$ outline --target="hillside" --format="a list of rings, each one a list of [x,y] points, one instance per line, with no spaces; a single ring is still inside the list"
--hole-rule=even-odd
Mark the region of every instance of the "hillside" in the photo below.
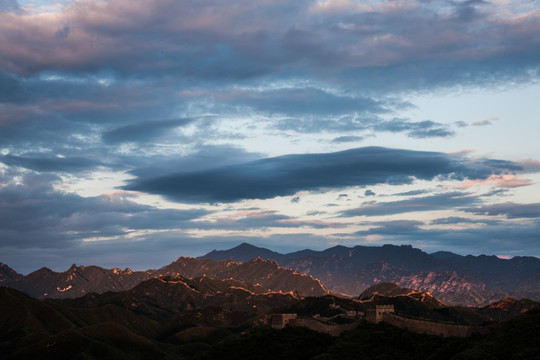
[[[246,313],[252,316],[265,314],[276,308],[282,307],[297,301],[300,296],[296,293],[269,293],[262,287],[234,280],[221,280],[204,277],[189,279],[181,277],[171,277],[165,276],[144,281],[132,289],[127,291],[98,294],[92,293],[79,298],[50,300],[56,303],[77,308],[92,308],[102,306],[106,304],[112,304],[156,320],[164,320],[181,311],[213,307]]]
[[[128,269],[121,270],[116,268],[110,270],[95,266],[80,266],[72,265],[67,271],[59,273],[46,268],[42,268],[25,276],[18,274],[6,265],[0,263],[0,284],[20,290],[31,296],[38,298],[74,298],[83,296],[90,293],[103,293],[111,291],[115,292],[129,290],[146,280],[161,276],[180,276],[188,278],[207,276],[212,278],[225,280],[232,279],[252,284],[256,284],[266,291],[286,292],[298,291],[306,295],[319,296],[327,292],[320,282],[310,276],[304,275],[292,270],[280,267],[276,262],[262,260],[257,258],[243,263],[227,260],[228,261],[199,260],[192,258],[181,257],[174,262],[157,270],[135,271]]]
[[[205,276],[199,278],[163,277],[147,280],[128,291],[91,294],[75,299],[58,299],[36,300],[14,289],[0,286],[0,359],[175,359],[182,360],[255,358],[262,359],[356,359],[360,353],[364,359],[396,358],[425,359],[464,359],[477,358],[475,354],[489,354],[488,358],[512,358],[511,353],[523,358],[534,358],[540,349],[537,303],[506,300],[490,307],[508,313],[508,319],[517,307],[533,309],[492,329],[491,333],[468,338],[446,338],[412,333],[383,323],[375,324],[360,322],[351,330],[334,337],[302,327],[289,327],[282,330],[271,329],[264,321],[263,315],[275,312],[293,312],[308,318],[316,316],[340,323],[338,314],[348,311],[360,312],[375,304],[392,304],[400,315],[454,323],[475,324],[490,318],[481,309],[476,313],[470,309],[447,306],[424,292],[400,288],[393,284],[380,284],[365,291],[366,299],[358,300],[327,295],[320,297],[299,297],[294,294],[264,293],[262,287],[233,280],[216,280]]]

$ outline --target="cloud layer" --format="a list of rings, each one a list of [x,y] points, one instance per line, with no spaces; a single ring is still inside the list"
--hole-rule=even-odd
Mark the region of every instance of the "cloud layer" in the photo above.
[[[469,161],[461,157],[442,153],[413,151],[375,147],[366,147],[334,153],[292,155],[263,159],[252,162],[194,172],[182,172],[154,178],[136,180],[124,189],[159,194],[181,202],[230,202],[245,199],[266,199],[278,196],[292,195],[301,190],[319,190],[325,188],[337,188],[383,184],[401,185],[411,183],[415,180],[450,179],[483,179],[495,174],[520,169],[519,165],[504,161],[485,160],[477,162]],[[439,199],[433,199],[431,203],[436,203]]]
[[[326,0],[196,1],[150,0],[138,3],[126,0],[95,1],[91,0],[25,2],[5,0],[0,3],[0,261],[27,268],[37,263],[58,264],[63,256],[97,261],[146,261],[146,253],[158,259],[173,251],[205,251],[241,240],[288,251],[300,247],[392,242],[465,252],[540,253],[539,245],[532,241],[538,222],[538,150],[526,141],[537,132],[537,101],[523,97],[529,109],[502,98],[505,108],[478,98],[488,93],[535,88],[540,76],[540,3],[536,1],[458,1],[392,0],[376,1]]]

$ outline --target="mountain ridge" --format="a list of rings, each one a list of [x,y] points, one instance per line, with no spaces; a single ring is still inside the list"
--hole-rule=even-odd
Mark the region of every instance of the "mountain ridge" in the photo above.
[[[280,266],[293,269],[319,279],[329,290],[355,296],[359,294],[368,287],[382,281],[394,282],[401,286],[417,288],[431,292],[446,302],[455,304],[481,306],[501,299],[507,296],[540,300],[540,259],[529,256],[520,256],[509,259],[501,259],[496,256],[480,255],[460,255],[445,251],[428,254],[409,245],[396,246],[387,244],[379,247],[362,246],[358,245],[353,247],[339,246],[320,251],[312,250],[302,250],[297,252],[282,254],[244,243],[229,250],[213,251],[198,258],[228,258],[235,259],[240,249],[244,257],[248,253],[252,256],[258,256],[257,250],[262,249],[261,253],[268,258],[274,254],[274,259]]]
[[[72,298],[82,296],[89,292],[125,291],[144,281],[162,275],[182,276],[190,278],[206,275],[218,279],[233,279],[260,285],[268,290],[287,292],[296,290],[307,296],[319,296],[329,291],[356,297],[371,285],[383,282],[393,282],[401,286],[430,292],[445,302],[457,305],[483,306],[507,297],[540,300],[540,259],[526,256],[506,259],[485,255],[460,255],[445,251],[429,254],[409,245],[360,246],[348,247],[339,245],[321,251],[306,249],[284,254],[249,244],[245,242],[228,250],[214,250],[198,258],[182,257],[159,269],[136,271],[129,269],[106,269],[96,266],[78,266],[74,263],[68,270],[59,273],[46,268],[39,269],[25,276],[18,273],[4,264],[0,264],[0,285],[10,286],[38,298]]]
[[[89,293],[104,293],[110,291],[116,292],[129,290],[146,280],[162,276],[180,276],[191,278],[206,276],[222,280],[233,279],[258,285],[266,291],[281,291],[285,293],[293,291],[297,291],[305,295],[320,296],[327,292],[326,288],[316,279],[308,275],[303,275],[296,271],[280,267],[274,260],[253,259],[245,262],[238,262],[229,260],[219,261],[208,259],[199,260],[194,258],[180,257],[175,261],[159,269],[152,269],[144,271],[133,271],[128,268],[122,270],[118,268],[106,269],[96,266],[78,266],[74,264],[67,270],[63,272],[56,272],[46,268],[41,268],[25,276],[17,273],[6,265],[2,264],[0,275],[0,285],[14,288],[24,292],[31,296],[39,299],[48,298],[74,298],[83,296]]]

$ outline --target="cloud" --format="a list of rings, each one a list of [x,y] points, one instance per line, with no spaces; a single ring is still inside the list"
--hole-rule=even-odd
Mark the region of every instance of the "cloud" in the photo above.
[[[367,230],[359,231],[354,234],[361,240],[376,237],[382,237],[377,243],[408,244],[421,248],[425,251],[445,249],[460,254],[496,254],[523,255],[523,249],[527,249],[527,253],[536,254],[540,252],[540,245],[537,240],[540,229],[540,223],[536,222],[528,224],[514,224],[478,221],[489,226],[475,227],[467,226],[457,230],[451,220],[447,223],[453,227],[447,229],[443,228],[431,229],[424,227],[422,222],[410,220],[402,220],[400,221],[384,221],[373,223],[365,223],[374,225]],[[478,239],[482,239],[481,243]]]
[[[520,204],[509,202],[490,205],[485,205],[480,207],[463,209],[463,211],[479,214],[494,216],[497,215],[506,215],[509,219],[516,218],[540,218],[540,203]]]
[[[103,133],[102,137],[106,142],[111,143],[134,142],[146,142],[164,134],[174,128],[185,126],[195,121],[192,119],[171,119],[169,120],[159,120],[138,122],[123,126]]]
[[[496,1],[483,4],[466,2],[429,5],[424,1],[410,1],[405,4],[385,1],[367,6],[350,3],[339,6],[327,4],[323,17],[311,1],[279,1],[237,6],[215,0],[202,3],[185,4],[167,0],[152,0],[134,9],[127,0],[116,0],[95,5],[82,1],[73,2],[71,6],[54,14],[46,13],[10,14],[0,27],[3,58],[0,67],[23,76],[31,76],[47,70],[91,73],[104,69],[116,69],[119,73],[158,77],[174,74],[183,78],[217,81],[254,79],[264,77],[286,79],[308,73],[317,79],[348,81],[353,86],[377,91],[383,88],[399,90],[476,83],[498,83],[509,76],[527,81],[531,78],[530,69],[537,68],[539,41],[535,35],[540,27],[537,14],[533,11],[517,16]],[[59,41],[53,37],[55,33],[66,34],[66,24],[77,24],[77,28],[69,27],[69,36]],[[4,10],[18,8],[16,1],[2,1]],[[27,56],[39,52],[39,57]]]
[[[17,0],[0,0],[0,13],[5,12],[22,13],[23,11],[19,4]]]
[[[523,179],[512,174],[494,174],[485,179],[468,180],[464,182],[458,187],[464,189],[470,188],[476,186],[490,184],[500,188],[513,188],[532,185],[534,183],[529,180]]]
[[[276,128],[280,130],[291,130],[303,133],[311,133],[324,131],[328,132],[361,131],[399,133],[405,133],[408,137],[417,138],[450,137],[454,135],[453,131],[449,129],[447,125],[430,121],[424,121],[416,122],[406,119],[395,119],[387,120],[375,114],[368,114],[359,116],[358,114],[340,116],[320,117],[315,111],[312,116],[301,118],[288,118],[280,120],[276,122]],[[346,136],[333,141],[336,142],[345,142],[354,141],[356,137]],[[311,107],[307,107],[310,111],[314,110]],[[390,112],[390,109],[385,109],[386,112]]]
[[[0,247],[29,248],[60,248],[74,246],[85,239],[94,238],[128,238],[133,230],[175,229],[189,226],[191,220],[207,215],[208,211],[200,209],[174,210],[170,209],[161,209],[139,204],[132,200],[133,194],[121,192],[92,197],[82,197],[75,194],[59,192],[51,186],[62,181],[56,175],[45,175],[27,174],[21,177],[20,183],[0,186]]]
[[[479,202],[478,197],[470,194],[458,192],[448,192],[445,193],[397,201],[379,202],[370,202],[365,204],[360,207],[346,210],[341,213],[341,217],[360,216],[373,216],[390,215],[421,211],[430,211],[441,210],[451,208],[458,208],[464,206],[468,206]]]
[[[467,158],[465,152],[450,154],[393,149],[367,148],[324,154],[301,154],[320,145],[329,152],[361,141],[399,143],[418,149],[428,146],[451,148],[450,137],[459,136],[459,126],[474,126],[474,122],[407,117],[416,107],[408,101],[429,94],[444,97],[451,91],[518,88],[538,81],[540,57],[540,17],[537,4],[473,1],[379,1],[363,2],[344,0],[307,1],[265,0],[250,2],[149,0],[134,7],[132,0],[72,1],[66,6],[23,6],[15,0],[0,0],[0,237],[1,255],[25,257],[13,249],[54,249],[41,252],[53,258],[57,252],[67,256],[92,247],[94,260],[106,255],[113,262],[129,252],[132,260],[171,253],[157,245],[188,251],[221,244],[222,238],[195,235],[197,227],[216,232],[221,226],[232,231],[274,227],[287,230],[297,226],[309,229],[342,226],[316,217],[294,219],[271,209],[210,222],[223,214],[201,209],[174,210],[142,205],[134,194],[124,191],[89,197],[59,191],[66,181],[84,184],[96,169],[135,177],[126,187],[164,196],[176,202],[211,203],[283,197],[286,204],[313,216],[324,215],[309,208],[312,198],[303,192],[300,204],[289,203],[301,190],[322,191],[359,186],[367,197],[369,189],[378,184],[410,184],[419,181],[459,180],[472,191],[481,191],[474,185],[490,185],[493,191],[480,196],[432,189],[419,192],[401,190],[401,196],[417,197],[398,201],[364,203],[356,212],[399,214],[406,209],[431,209],[449,206],[479,210],[503,190],[531,184],[522,174],[538,172],[540,167],[534,159],[518,162]],[[460,232],[456,244],[474,243],[474,236],[499,236],[492,227],[490,232]],[[328,216],[343,215],[344,200],[330,205],[323,201]],[[307,247],[315,237],[320,245],[328,239],[304,234],[298,237]],[[401,227],[427,242],[412,222]],[[512,228],[528,242],[534,229]],[[391,235],[388,227],[388,238],[414,241],[414,237]],[[285,236],[269,238],[268,243],[289,241]],[[430,232],[451,243],[450,234]],[[496,118],[477,120],[476,125],[486,125]],[[80,239],[99,239],[91,246]],[[268,157],[272,154],[299,153],[295,155]],[[519,191],[534,191],[533,185]],[[518,215],[516,208],[506,216]]]
[[[369,189],[365,191],[364,194],[366,196],[374,196],[377,194],[371,190],[370,191]]]
[[[132,163],[129,164],[134,167],[129,172],[140,179],[153,178],[159,176],[169,175],[172,169],[187,169],[195,172],[219,167],[232,165],[254,161],[260,158],[261,155],[257,153],[251,153],[238,147],[230,145],[197,145],[192,148],[191,152],[182,156],[176,153],[169,155],[160,154],[137,157],[129,157],[123,161]]]
[[[100,162],[89,158],[73,157],[69,158],[54,156],[50,156],[46,157],[42,155],[39,157],[35,156],[26,156],[0,155],[0,162],[10,166],[22,167],[28,169],[40,172],[69,172],[71,173],[91,170],[103,164]]]
[[[390,221],[381,222],[377,222],[369,223],[375,227],[373,227],[366,231],[360,231],[355,233],[357,235],[378,234],[383,235],[389,235],[408,234],[415,233],[421,231],[420,227],[424,224],[420,221],[408,220],[392,220]]]
[[[444,137],[449,137],[454,135],[454,132],[449,129],[446,125],[427,120],[418,122],[411,122],[407,120],[396,118],[388,121],[382,121],[374,125],[372,129],[379,131],[394,132],[392,133],[401,132],[407,132],[408,136],[414,138]]]
[[[496,225],[502,223],[497,220],[493,220],[475,219],[454,216],[450,217],[436,219],[430,222],[431,225],[443,225],[464,224],[485,224]]]
[[[64,25],[64,26],[56,31],[54,37],[58,39],[65,39],[69,36],[70,28],[69,26]]]
[[[263,113],[274,114],[286,114],[289,116],[299,116],[309,114],[318,114],[322,116],[338,116],[351,113],[368,114],[374,114],[388,112],[390,106],[408,107],[406,103],[401,104],[385,103],[377,101],[371,98],[356,96],[352,94],[337,94],[317,88],[311,87],[294,88],[288,87],[274,90],[259,91],[235,90],[235,91],[216,95],[215,99],[226,103],[243,104]]]
[[[251,162],[199,171],[171,173],[162,177],[136,179],[123,188],[133,190],[163,195],[173,200],[181,202],[230,202],[245,199],[266,199],[278,196],[292,195],[301,190],[319,190],[325,188],[342,188],[350,186],[366,186],[378,184],[410,184],[416,179],[430,180],[435,178],[470,179],[481,179],[510,168],[520,168],[517,164],[504,161],[493,161],[486,159],[476,163],[459,156],[454,156],[442,153],[403,150],[374,147],[366,147],[334,153],[291,155],[263,159]]]
[[[355,142],[359,142],[363,140],[364,138],[360,136],[339,136],[341,137],[334,138],[332,141],[332,143],[342,143]]]
[[[275,211],[258,209],[256,210],[250,210],[240,211],[227,216],[218,218],[210,221],[198,221],[192,225],[199,229],[239,230],[278,228],[299,228],[303,227],[319,229],[342,228],[346,226],[346,223],[336,222],[332,222],[317,220],[303,220],[281,214]]]
[[[490,117],[485,119],[474,121],[473,121],[471,125],[476,126],[481,126],[492,125],[492,122],[498,120],[498,118],[496,117]]]

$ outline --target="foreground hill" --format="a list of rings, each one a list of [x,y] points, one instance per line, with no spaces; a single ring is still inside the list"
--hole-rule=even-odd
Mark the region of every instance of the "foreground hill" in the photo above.
[[[529,311],[536,310],[540,310],[540,303],[527,299],[522,299],[518,300],[507,297],[499,301],[491,304],[479,309],[478,312],[483,315],[489,317],[494,320],[501,321],[508,320],[519,316]]]
[[[488,304],[508,296],[515,298],[529,298],[533,300],[540,300],[540,259],[532,257],[515,257],[511,259],[501,259],[494,256],[463,256],[447,252],[429,254],[409,246],[401,246],[385,245],[381,247],[356,246],[351,248],[338,246],[321,251],[306,250],[285,254],[281,254],[244,243],[230,250],[218,251],[214,250],[200,258],[217,260],[230,259],[245,261],[254,256],[276,261],[280,266],[293,269],[319,279],[329,290],[354,296],[361,293],[370,286],[382,282],[392,282],[404,287],[428,291],[445,302],[455,304],[479,306]]]
[[[0,286],[0,358],[11,359],[39,358],[44,359],[60,359],[75,358],[75,353],[84,358],[99,358],[99,354],[108,354],[109,358],[128,359],[136,358],[142,354],[148,357],[163,358],[165,354],[149,340],[159,334],[159,323],[148,318],[111,304],[90,310],[86,309],[77,309],[36,300],[16,290]]]
[[[80,266],[72,265],[67,271],[59,273],[46,268],[42,268],[25,276],[17,273],[4,264],[0,264],[0,285],[15,288],[37,298],[74,298],[83,296],[89,293],[104,293],[110,291],[123,291],[131,289],[143,281],[162,276],[179,276],[189,278],[206,276],[216,279],[232,279],[258,285],[266,291],[288,292],[293,291],[298,291],[305,295],[320,296],[327,292],[320,282],[310,276],[301,274],[293,270],[282,268],[274,261],[258,259],[253,259],[243,263],[229,260],[225,261],[199,260],[192,258],[181,257],[174,262],[157,270],[138,271],[122,270],[117,268],[109,270],[96,266]]]
[[[540,312],[531,312],[505,323],[498,329],[487,335],[470,338],[449,338],[411,333],[384,323],[377,324],[363,323],[354,329],[334,338],[302,328],[287,328],[283,330],[261,329],[246,336],[232,339],[215,344],[197,358],[204,359],[251,359],[255,358],[263,360],[284,359],[342,360],[349,359],[420,359],[425,360],[506,359],[537,359],[540,352],[540,333],[537,328],[540,321]]]
[[[412,333],[383,323],[375,324],[360,322],[353,329],[335,337],[301,327],[291,327],[275,331],[261,321],[263,314],[279,311],[294,312],[300,316],[311,317],[317,314],[321,320],[336,321],[344,311],[363,311],[369,305],[386,303],[393,304],[398,312],[408,316],[420,315],[452,322],[462,322],[473,310],[450,307],[421,291],[400,288],[392,284],[381,284],[365,291],[367,299],[357,300],[326,295],[321,297],[300,297],[295,294],[263,293],[263,287],[232,280],[216,280],[205,276],[199,278],[163,277],[146,280],[129,291],[88,294],[81,298],[36,300],[14,289],[0,286],[0,359],[199,359],[358,359],[385,359],[398,358],[421,359],[506,359],[510,358],[533,359],[540,353],[540,313],[533,309],[494,328],[490,333],[468,338],[446,338]],[[501,311],[512,312],[518,302],[507,300],[495,307]],[[476,315],[484,318],[488,315]]]
[[[289,305],[297,301],[300,297],[299,293],[269,293],[259,285],[252,285],[234,280],[217,280],[205,276],[200,278],[190,279],[179,277],[162,277],[146,280],[130,290],[119,292],[109,292],[101,294],[92,293],[79,298],[71,299],[55,299],[55,303],[77,308],[93,308],[111,304],[130,310],[135,313],[157,320],[169,319],[172,315],[181,311],[213,307],[246,313],[252,316],[266,314],[277,308]]]
[[[486,314],[482,314],[476,311],[476,309],[459,306],[451,306],[441,301],[430,293],[418,290],[406,288],[402,288],[395,284],[391,283],[380,283],[365,290],[358,298],[365,307],[376,305],[394,305],[395,312],[403,316],[429,320],[432,321],[465,325],[476,325],[474,326],[486,325],[493,322],[493,319]]]

